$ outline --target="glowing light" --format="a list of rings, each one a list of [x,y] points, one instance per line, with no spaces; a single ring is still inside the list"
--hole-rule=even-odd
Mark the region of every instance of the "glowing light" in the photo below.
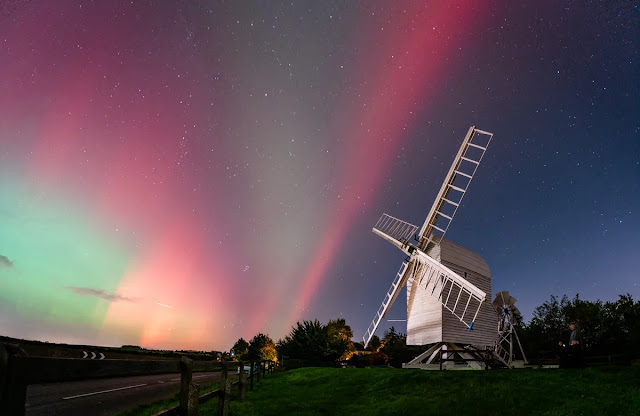
[[[336,114],[349,114],[353,117],[347,122],[342,119],[335,120],[337,130],[346,129],[347,147],[342,152],[340,183],[338,189],[345,189],[350,197],[336,199],[333,211],[337,213],[324,234],[304,274],[303,282],[296,297],[297,301],[289,316],[288,326],[299,319],[312,301],[352,226],[354,220],[364,204],[371,202],[380,186],[403,140],[405,127],[414,121],[415,114],[412,110],[420,97],[434,98],[439,89],[439,82],[446,73],[448,67],[446,56],[452,46],[443,44],[440,37],[435,37],[428,23],[432,21],[454,33],[459,24],[468,25],[478,25],[481,21],[480,16],[472,14],[471,9],[459,8],[449,2],[426,3],[422,1],[415,1],[403,4],[405,11],[398,17],[397,28],[415,27],[415,30],[386,31],[382,33],[366,32],[366,42],[377,45],[375,53],[363,62],[362,68],[356,68],[357,73],[374,72],[361,83],[367,85],[362,102],[348,103]],[[380,62],[380,56],[391,56],[391,63]],[[415,22],[422,22],[416,28]]]

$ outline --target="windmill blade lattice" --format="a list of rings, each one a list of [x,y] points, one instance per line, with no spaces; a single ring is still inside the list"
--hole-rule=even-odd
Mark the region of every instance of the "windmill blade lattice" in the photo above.
[[[469,130],[454,160],[428,215],[419,233],[419,248],[425,252],[442,241],[460,205],[493,137],[492,133],[480,130],[472,126]]]
[[[411,273],[408,269],[410,264],[407,262],[403,262],[396,276],[381,305],[375,315],[363,338],[365,348],[367,347],[379,324],[386,315],[389,309],[399,295],[400,291],[405,284]]]
[[[426,254],[416,249],[416,259],[421,266],[414,269],[420,271],[420,275],[413,279],[417,284],[424,285],[427,289],[431,288],[431,294],[439,300],[446,309],[459,319],[467,328],[472,329],[482,304],[486,299],[486,293],[453,271]]]

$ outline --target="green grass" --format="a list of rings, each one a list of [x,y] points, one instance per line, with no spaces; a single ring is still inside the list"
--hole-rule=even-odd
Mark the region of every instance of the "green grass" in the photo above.
[[[261,416],[291,414],[300,415],[398,415],[409,416],[409,412],[422,415],[640,415],[640,366],[576,369],[457,371],[430,371],[395,369],[356,369],[306,368],[275,374],[256,384],[254,391],[248,393],[246,402],[231,402],[231,416]],[[215,414],[213,403],[210,408],[201,408],[201,415]]]

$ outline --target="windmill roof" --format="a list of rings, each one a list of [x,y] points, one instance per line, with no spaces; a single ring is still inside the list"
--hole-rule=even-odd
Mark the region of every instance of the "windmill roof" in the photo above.
[[[484,259],[477,253],[446,238],[440,243],[441,248],[440,253],[441,261],[459,265],[487,277],[491,276],[489,267]]]

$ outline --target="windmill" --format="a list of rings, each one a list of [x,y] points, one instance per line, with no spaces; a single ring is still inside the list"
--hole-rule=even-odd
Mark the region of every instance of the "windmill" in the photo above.
[[[510,368],[514,367],[514,336],[525,363],[527,361],[520,341],[514,327],[516,314],[520,313],[518,309],[515,305],[516,299],[510,295],[508,291],[503,291],[498,293],[492,303],[499,317],[498,326],[498,337],[494,353],[496,358],[506,366]]]
[[[477,254],[444,238],[493,136],[491,133],[477,129],[473,125],[468,131],[433,204],[421,228],[384,213],[376,224],[373,232],[396,246],[408,256],[401,266],[363,338],[366,347],[383,319],[405,286],[407,287],[407,345],[436,344],[409,363],[417,366],[427,360],[425,365],[432,364],[437,356],[442,357],[442,351],[454,351],[466,359],[473,358],[459,344],[491,347],[495,346],[495,312],[486,299],[491,296],[490,273],[485,261]]]

